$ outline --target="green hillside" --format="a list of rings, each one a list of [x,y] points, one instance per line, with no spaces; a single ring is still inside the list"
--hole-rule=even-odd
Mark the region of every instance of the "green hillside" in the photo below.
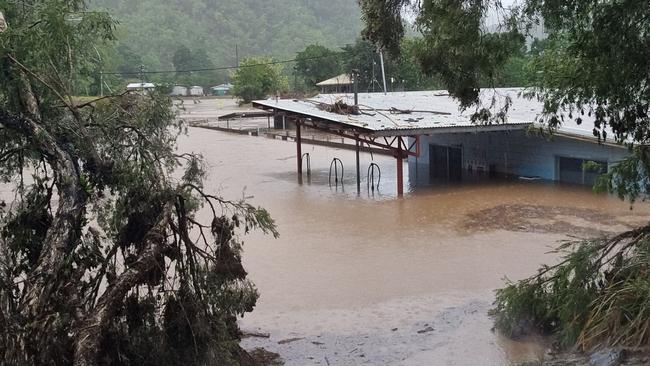
[[[120,69],[137,69],[136,62],[141,61],[149,70],[160,69],[174,69],[173,58],[179,49],[188,49],[208,60],[198,63],[210,63],[215,66],[227,66],[236,64],[236,46],[240,59],[248,56],[267,55],[278,57],[290,57],[308,45],[316,43],[331,47],[353,43],[361,27],[360,14],[356,0],[140,0],[94,0],[92,7],[108,10],[120,23],[118,27],[119,40],[118,49],[124,64]]]

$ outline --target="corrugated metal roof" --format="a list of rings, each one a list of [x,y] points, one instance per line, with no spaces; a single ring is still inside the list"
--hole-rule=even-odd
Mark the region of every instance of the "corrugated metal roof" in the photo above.
[[[477,125],[471,122],[470,117],[476,110],[472,108],[461,112],[457,101],[449,96],[446,91],[430,91],[379,93],[359,93],[359,107],[363,113],[359,115],[344,115],[325,111],[318,108],[319,103],[331,104],[341,101],[351,106],[354,102],[352,94],[322,94],[306,100],[267,100],[254,102],[254,106],[270,108],[295,113],[345,125],[351,128],[361,129],[376,135],[401,135],[439,133],[448,131],[521,129],[531,125],[537,121],[543,106],[541,102],[521,97],[522,89],[514,88],[506,89],[486,89],[481,92],[482,105],[487,107],[494,105],[491,112],[496,112],[504,104],[507,96],[513,101],[507,115],[506,123],[496,125]],[[583,122],[580,126],[570,119],[565,120],[560,128],[560,132],[571,135],[593,138],[593,120],[583,117]],[[401,113],[391,112],[391,108],[411,112]]]
[[[326,86],[345,85],[350,85],[352,84],[352,80],[349,74],[342,74],[337,76],[318,83],[315,85],[320,86]]]

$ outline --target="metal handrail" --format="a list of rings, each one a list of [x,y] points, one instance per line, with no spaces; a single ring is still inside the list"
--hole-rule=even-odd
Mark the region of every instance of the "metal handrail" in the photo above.
[[[369,166],[367,176],[367,185],[369,192],[371,189],[374,193],[376,187],[378,191],[379,189],[379,185],[381,181],[381,170],[379,166],[375,163],[371,163]],[[374,184],[375,176],[375,170],[377,171],[378,175],[377,183],[376,185]]]
[[[338,167],[340,164],[341,170],[341,185],[343,185],[344,169],[343,165],[341,160],[337,158],[334,158],[331,163],[330,165],[329,176],[328,180],[330,187],[332,184],[331,185],[332,172],[332,168],[334,168],[335,176],[335,183],[338,187],[339,178],[338,173]]]
[[[310,153],[304,153],[301,157],[301,167],[306,156],[307,162],[307,176],[309,177],[311,174],[311,164]]]

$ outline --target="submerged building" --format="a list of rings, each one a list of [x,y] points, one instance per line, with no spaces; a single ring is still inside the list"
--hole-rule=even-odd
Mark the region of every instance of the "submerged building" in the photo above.
[[[581,125],[568,118],[552,134],[540,133],[545,127],[538,123],[543,103],[521,97],[522,89],[489,89],[481,93],[482,105],[497,107],[508,99],[512,101],[505,120],[500,123],[476,124],[470,120],[475,109],[461,111],[457,102],[443,91],[358,94],[357,107],[351,94],[326,95],[322,94],[309,100],[279,100],[257,101],[254,105],[300,122],[303,126],[312,127],[359,140],[362,145],[387,148],[392,151],[398,161],[408,157],[409,179],[420,184],[461,180],[481,176],[514,176],[526,179],[540,179],[587,185],[594,183],[596,177],[627,156],[630,152],[625,146],[609,141],[600,141],[593,133],[593,120],[584,116]]]

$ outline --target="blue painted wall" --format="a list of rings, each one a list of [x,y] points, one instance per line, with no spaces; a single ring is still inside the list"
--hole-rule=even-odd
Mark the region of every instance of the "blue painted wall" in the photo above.
[[[534,176],[549,180],[558,180],[557,163],[557,157],[567,157],[608,162],[609,167],[628,155],[628,150],[623,147],[602,145],[592,142],[559,136],[553,136],[549,138],[528,135],[525,131],[500,131],[493,132],[439,134],[420,137],[420,157],[409,157],[409,173],[412,181],[422,181],[429,176],[429,145],[436,145],[462,147],[463,165],[466,170],[470,166],[475,170],[480,166],[486,171],[491,165],[497,173],[521,176]]]

